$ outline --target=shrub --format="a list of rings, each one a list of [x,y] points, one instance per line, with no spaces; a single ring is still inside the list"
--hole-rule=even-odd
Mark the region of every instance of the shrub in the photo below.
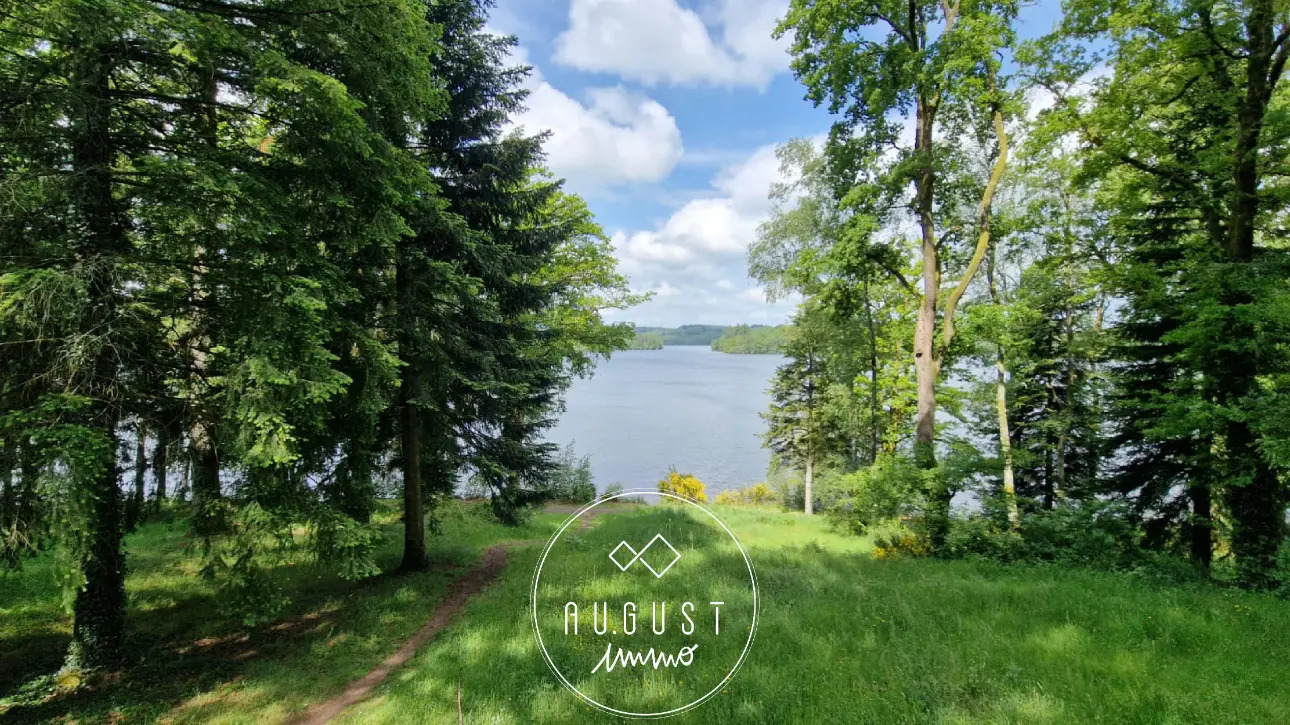
[[[781,498],[764,482],[760,482],[745,489],[736,489],[719,492],[715,499],[715,503],[722,504],[740,504],[765,505],[778,502]]]
[[[913,515],[925,489],[924,480],[926,472],[921,471],[908,459],[896,456],[882,456],[872,465],[853,472],[829,474],[823,477],[822,491],[836,499],[824,509],[834,522],[844,529],[859,534],[867,533],[875,525]]]
[[[585,456],[580,457],[575,453],[572,443],[563,449],[555,461],[555,465],[548,478],[545,493],[548,498],[578,503],[587,503],[597,499],[589,457]]]
[[[925,557],[930,555],[933,550],[925,528],[917,518],[908,520],[893,520],[871,526],[871,532],[874,536],[874,556],[880,559],[891,559],[909,556],[916,557]]]
[[[1290,599],[1290,539],[1286,539],[1280,547],[1278,553],[1276,574],[1279,585],[1277,592],[1283,598]]]
[[[1171,580],[1179,577],[1169,562],[1154,556],[1140,545],[1141,535],[1135,518],[1123,503],[1093,500],[1066,505],[1051,510],[1031,512],[1023,517],[1019,531],[1014,533],[991,516],[978,516],[952,522],[944,554],[951,557],[981,557],[1008,563],[1020,561],[1037,562],[1056,562],[1117,571],[1157,571]]]
[[[701,481],[691,474],[680,474],[673,467],[666,478],[659,481],[657,489],[661,492],[677,494],[695,501],[706,502],[707,498],[705,491],[705,486]]]

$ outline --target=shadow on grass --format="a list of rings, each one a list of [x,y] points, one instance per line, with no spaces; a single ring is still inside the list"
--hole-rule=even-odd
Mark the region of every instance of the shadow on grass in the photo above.
[[[1290,604],[1266,597],[1152,586],[1118,575],[935,561],[884,561],[808,548],[757,549],[754,556],[761,588],[762,617],[751,653],[738,675],[719,693],[696,710],[669,718],[669,723],[728,723],[1223,722],[1290,723],[1290,689],[1274,639],[1290,621]],[[514,558],[499,584],[472,604],[465,617],[348,716],[347,723],[456,722],[459,687],[465,722],[557,724],[621,722],[584,704],[557,682],[536,647],[530,622],[515,613],[524,609],[535,552]]]
[[[49,630],[49,613],[33,609],[32,629],[40,633],[0,639],[0,722],[37,722],[66,719],[146,722],[181,709],[182,719],[205,721],[202,712],[230,711],[240,705],[221,700],[255,686],[259,707],[293,709],[345,682],[422,623],[450,581],[468,566],[475,553],[471,548],[445,544],[433,547],[430,570],[413,574],[388,573],[360,582],[343,582],[312,564],[287,564],[275,570],[285,581],[292,600],[280,620],[249,629],[226,614],[214,596],[165,576],[144,577],[131,591],[125,664],[118,672],[105,673],[75,689],[60,688],[51,676],[60,665],[70,637]],[[379,559],[389,572],[397,565],[398,558],[386,550]],[[329,668],[327,659],[344,660]]]

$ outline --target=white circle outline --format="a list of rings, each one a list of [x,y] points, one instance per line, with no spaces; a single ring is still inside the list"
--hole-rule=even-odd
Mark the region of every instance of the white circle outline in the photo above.
[[[531,597],[531,612],[534,632],[545,661],[560,681],[583,701],[603,711],[629,718],[660,718],[672,716],[693,709],[712,697],[732,679],[742,665],[754,641],[759,610],[759,599],[754,569],[751,560],[739,539],[720,518],[705,506],[689,498],[668,492],[649,489],[633,489],[600,498],[584,506],[573,514],[550,539],[535,567]],[[537,617],[537,595],[541,570],[548,554],[559,538],[571,524],[592,508],[617,498],[633,495],[646,495],[667,496],[695,506],[719,524],[735,543],[746,563],[752,584],[753,600],[753,611],[749,637],[739,658],[723,680],[714,688],[689,704],[660,713],[637,713],[618,710],[595,700],[582,693],[567,680],[552,660],[543,643]]]

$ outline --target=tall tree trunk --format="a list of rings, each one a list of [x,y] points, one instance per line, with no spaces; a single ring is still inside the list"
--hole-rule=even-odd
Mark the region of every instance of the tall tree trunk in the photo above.
[[[1273,91],[1285,66],[1287,47],[1284,39],[1279,48],[1274,37],[1277,12],[1273,0],[1251,0],[1246,18],[1245,94],[1238,109],[1230,225],[1227,249],[1229,260],[1235,264],[1223,289],[1223,303],[1229,310],[1227,340],[1245,340],[1248,346],[1259,343],[1260,335],[1238,310],[1254,301],[1241,268],[1255,260],[1255,227],[1259,211],[1261,132]],[[1232,548],[1237,560],[1238,581],[1245,587],[1263,589],[1276,585],[1276,554],[1284,539],[1286,502],[1280,479],[1264,457],[1258,436],[1247,419],[1232,419],[1227,425],[1226,438],[1228,469],[1226,500],[1233,519]],[[1255,349],[1248,349],[1234,356],[1224,367],[1223,403],[1240,408],[1257,389],[1258,363]]]
[[[996,342],[996,408],[999,436],[999,448],[1003,466],[1002,475],[1002,494],[1010,529],[1015,532],[1020,528],[1019,514],[1016,497],[1012,448],[1011,446],[1007,396],[1005,354],[1003,342]],[[997,306],[1000,302],[996,282],[995,269],[996,253],[992,245],[987,268],[987,281],[992,303]]]
[[[991,228],[992,201],[1007,166],[1009,151],[1001,105],[996,101],[992,103],[991,115],[998,148],[998,154],[983,190],[978,215],[978,239],[968,266],[947,299],[942,320],[942,338],[940,350],[931,356],[927,417],[930,427],[927,431],[919,430],[916,439],[916,451],[922,448],[920,467],[935,467],[934,440],[924,441],[922,435],[934,437],[935,385],[942,363],[941,356],[947,354],[955,337],[955,317],[958,305],[983,263],[992,241]],[[948,533],[952,493],[946,481],[937,482],[933,497],[934,509],[932,517],[931,542],[934,548],[941,548]],[[932,255],[936,254],[930,199],[925,210],[920,199],[920,218],[924,219],[923,228],[924,264],[928,262],[927,251],[930,237]],[[933,301],[928,312],[920,308],[920,332],[926,314],[928,325],[935,325],[935,294],[928,294],[929,278],[925,267],[924,272],[924,307],[930,295]],[[988,72],[990,90],[995,91],[995,74],[992,65]],[[923,381],[919,377],[920,422],[922,422]],[[947,30],[952,27],[954,14],[947,9]],[[938,271],[930,280],[939,285]],[[924,172],[930,177],[934,175],[930,166]],[[926,140],[929,149],[932,140],[929,131]],[[955,3],[953,13],[958,12]]]
[[[192,467],[192,454],[183,456],[180,482],[176,492],[176,497],[180,503],[186,504],[189,500],[191,489]]]
[[[815,378],[817,374],[817,362],[813,349],[808,348],[807,355],[806,402],[806,430],[804,494],[804,512],[808,515],[813,515],[813,486],[816,430],[815,429]]]
[[[1191,519],[1189,527],[1189,551],[1191,562],[1207,577],[1211,567],[1213,551],[1212,494],[1208,481],[1194,481],[1188,488],[1188,493],[1191,503]]]
[[[867,267],[863,279],[863,292],[869,343],[869,365],[870,369],[869,382],[869,413],[870,445],[868,462],[871,466],[876,460],[879,449],[879,381],[878,358],[876,334],[876,327],[870,294],[869,277]]]
[[[169,461],[169,450],[172,443],[170,425],[162,423],[158,428],[156,445],[153,462],[153,469],[155,481],[154,496],[154,506],[159,510],[165,500],[167,495],[167,484]]]
[[[1052,434],[1049,430],[1044,436],[1045,440],[1044,453],[1045,457],[1044,470],[1044,483],[1042,505],[1045,510],[1052,510],[1055,506],[1057,491],[1055,484],[1054,467],[1054,457],[1055,443],[1052,439]],[[1055,395],[1051,382],[1047,384],[1050,411],[1052,406],[1052,401]]]
[[[814,462],[812,457],[808,454],[805,464],[804,487],[804,513],[807,515],[813,515],[814,511],[813,502],[813,492]]]
[[[193,264],[190,279],[192,324],[194,328],[189,347],[190,379],[194,397],[188,431],[190,465],[192,470],[191,491],[196,512],[194,524],[199,533],[207,535],[220,531],[225,525],[214,504],[222,497],[217,429],[214,410],[202,403],[205,396],[196,392],[206,390],[207,356],[211,341],[209,331],[210,321],[203,304],[209,298],[205,283],[207,271],[205,264],[207,249],[199,246],[193,250]],[[201,130],[203,139],[212,152],[218,150],[218,89],[213,64],[203,64],[200,78]],[[208,233],[215,234],[217,229],[213,221]]]
[[[38,452],[28,438],[19,450],[19,480],[17,486],[15,517],[15,524],[25,537],[36,524],[36,514],[35,509],[37,494],[37,486],[41,468],[37,458]]]
[[[209,428],[199,415],[192,423],[189,429],[189,459],[188,463],[190,474],[189,486],[193,504],[196,512],[194,526],[199,534],[208,535],[219,532],[223,527],[222,519],[214,504],[222,497],[222,486],[220,478],[220,464],[216,445]]]
[[[915,465],[924,470],[934,469],[937,464],[935,450],[936,384],[939,372],[935,347],[935,332],[940,281],[940,265],[934,217],[935,177],[933,150],[933,124],[936,105],[920,97],[916,112],[916,138],[915,149],[921,168],[915,180],[916,200],[921,237],[922,275],[922,290],[915,330],[914,348],[917,397],[914,448]],[[929,493],[929,530],[932,546],[938,549],[943,545],[948,532],[948,519],[951,496],[947,486],[937,485]]]
[[[105,344],[96,352],[87,372],[92,402],[88,418],[102,435],[101,461],[80,464],[89,469],[78,472],[89,506],[83,526],[85,547],[79,556],[84,582],[75,599],[72,641],[68,649],[67,666],[92,668],[114,664],[121,657],[125,622],[125,559],[122,547],[122,510],[116,458],[120,410],[115,347]],[[111,75],[119,48],[114,45],[73,41],[69,47],[74,63],[70,86],[75,98],[70,124],[75,191],[75,203],[87,234],[76,251],[87,266],[88,309],[84,324],[89,332],[110,329],[115,318],[118,293],[115,271],[120,258],[131,250],[125,231],[125,218],[114,197],[112,170],[115,153],[111,132]]]
[[[1014,532],[1020,528],[1019,512],[1016,495],[1013,457],[1010,436],[1006,382],[1006,371],[1003,347],[1001,345],[997,347],[996,366],[996,404],[1001,456],[1003,465],[1002,478],[1002,492],[1009,525]]]
[[[16,486],[13,479],[13,471],[16,458],[14,449],[16,444],[16,437],[9,436],[0,441],[0,537],[14,523],[16,512]]]
[[[126,509],[126,529],[131,531],[135,529],[142,520],[145,501],[145,476],[147,468],[146,449],[146,426],[141,422],[135,426],[136,445],[135,450],[133,475],[134,485],[133,492]]]
[[[403,479],[404,527],[404,550],[400,570],[407,571],[424,569],[428,564],[426,549],[424,495],[422,472],[423,423],[419,398],[421,391],[421,361],[416,353],[417,330],[415,325],[413,304],[414,290],[410,261],[400,256],[396,272],[399,324],[399,351],[405,365],[401,368],[401,383],[399,393]]]
[[[114,459],[86,486],[92,503],[85,525],[88,545],[81,557],[81,568],[86,581],[75,597],[73,635],[67,658],[67,666],[74,669],[110,666],[118,662],[122,654],[125,623],[125,597],[124,584],[126,564],[122,544],[123,532],[121,491],[117,481],[119,471]],[[109,441],[113,451],[118,442],[115,433]]]

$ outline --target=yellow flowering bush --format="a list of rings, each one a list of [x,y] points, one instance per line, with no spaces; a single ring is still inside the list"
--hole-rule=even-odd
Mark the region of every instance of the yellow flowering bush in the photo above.
[[[778,497],[766,483],[760,482],[749,488],[718,492],[714,503],[721,504],[745,504],[762,505],[775,503]]]
[[[705,491],[705,485],[696,477],[690,474],[682,474],[673,469],[668,475],[658,483],[658,490],[661,492],[677,494],[695,501],[704,502],[708,500]]]

